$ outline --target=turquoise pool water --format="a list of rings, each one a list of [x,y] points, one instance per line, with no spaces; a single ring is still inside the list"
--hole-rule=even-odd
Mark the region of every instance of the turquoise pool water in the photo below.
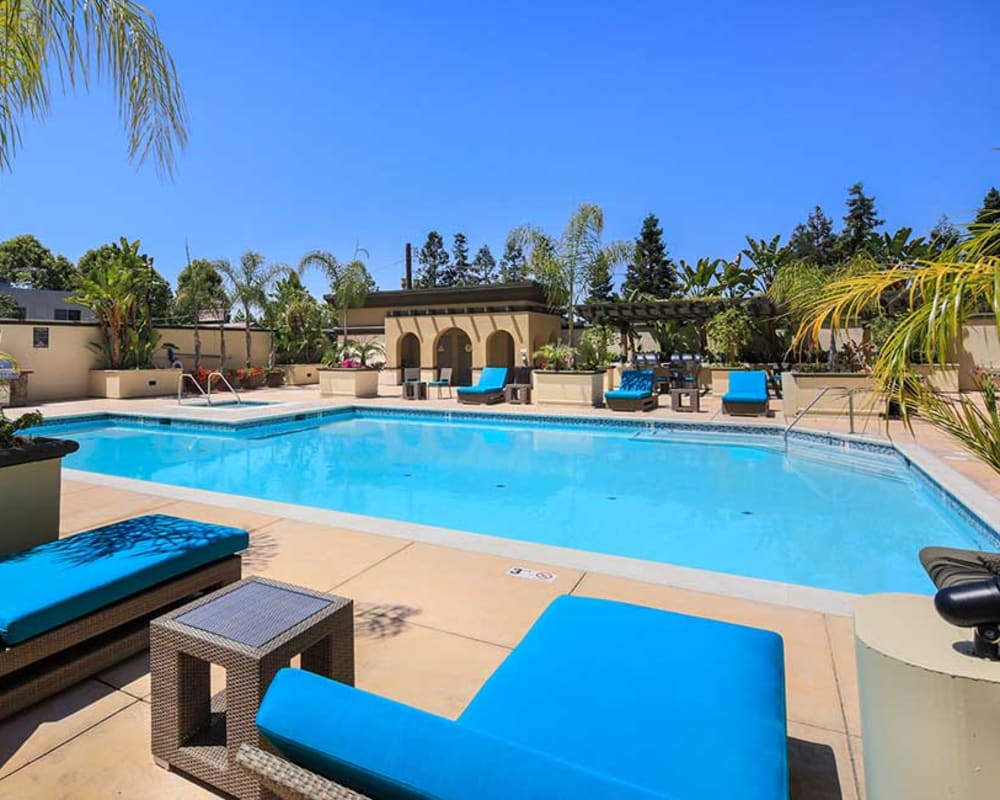
[[[69,468],[393,519],[848,592],[932,591],[916,555],[927,544],[990,548],[983,534],[946,506],[896,458],[860,455],[844,463],[821,444],[788,455],[771,445],[683,441],[646,427],[614,428],[432,418],[405,418],[357,413],[234,430],[113,419],[44,427],[45,435],[65,434],[80,442],[80,450],[64,460]]]

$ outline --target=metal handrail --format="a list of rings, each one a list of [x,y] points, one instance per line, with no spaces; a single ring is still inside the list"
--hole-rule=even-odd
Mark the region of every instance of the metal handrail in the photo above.
[[[806,416],[809,411],[828,391],[837,390],[846,392],[846,396],[848,401],[849,433],[855,434],[853,393],[861,389],[842,386],[826,386],[821,388],[818,394],[800,411],[796,413],[793,419],[785,428],[783,433],[784,441],[784,445],[787,452],[788,444],[788,434],[797,423]]]
[[[182,400],[184,381],[187,378],[204,397],[207,394],[191,373],[181,373],[178,378],[178,383],[177,400],[179,405],[182,404]]]
[[[210,372],[207,378],[208,394],[208,402],[211,406],[211,396],[212,378],[218,376],[235,398],[238,404],[242,404],[242,401],[236,389],[232,386],[221,371]]]

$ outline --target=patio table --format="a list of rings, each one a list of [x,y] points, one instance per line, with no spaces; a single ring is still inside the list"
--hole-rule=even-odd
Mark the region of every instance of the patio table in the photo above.
[[[267,795],[257,781],[235,762],[241,743],[261,746],[255,719],[261,700],[275,674],[299,654],[302,668],[354,685],[353,605],[352,600],[258,577],[251,577],[223,588],[152,621],[150,629],[152,752],[158,766],[178,769],[243,800],[259,800]],[[210,664],[218,664],[226,669],[226,689],[211,696]]]

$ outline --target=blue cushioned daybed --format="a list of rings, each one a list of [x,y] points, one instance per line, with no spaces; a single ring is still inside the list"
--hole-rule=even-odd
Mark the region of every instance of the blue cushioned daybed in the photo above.
[[[487,367],[482,370],[479,381],[476,386],[468,387],[461,387],[457,388],[458,402],[463,403],[483,403],[490,404],[504,401],[504,388],[506,383],[507,369],[500,367]]]
[[[301,670],[281,670],[269,688],[256,718],[260,732],[278,756],[244,745],[238,759],[280,797],[341,797],[341,786],[377,800],[555,800],[567,798],[703,800],[736,797],[742,800],[786,800],[788,791],[783,652],[781,637],[771,632],[610,601],[566,596],[555,600],[454,722]]]
[[[610,409],[618,411],[650,411],[658,406],[658,397],[654,392],[655,379],[653,370],[627,370],[622,372],[620,388],[605,393],[605,401]]]
[[[2,718],[148,647],[148,622],[153,616],[200,592],[239,580],[242,562],[237,553],[248,546],[248,534],[243,530],[164,515],[147,515],[66,537],[0,558],[0,714]]]
[[[768,399],[767,376],[766,372],[757,370],[734,370],[729,373],[729,390],[722,398],[722,409],[724,414],[743,415],[769,415]]]

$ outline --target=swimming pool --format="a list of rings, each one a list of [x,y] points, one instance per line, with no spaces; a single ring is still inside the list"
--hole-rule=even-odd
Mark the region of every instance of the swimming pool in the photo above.
[[[789,455],[777,446],[781,437],[688,434],[638,422],[606,423],[505,418],[500,415],[395,414],[384,411],[350,409],[324,417],[303,415],[265,424],[194,424],[181,420],[102,417],[44,426],[45,435],[70,435],[81,447],[63,462],[69,468],[410,522],[847,592],[906,591],[927,593],[932,589],[917,560],[918,549],[928,544],[990,549],[986,535],[952,510],[894,454],[852,452],[848,458],[823,445],[797,446]]]

